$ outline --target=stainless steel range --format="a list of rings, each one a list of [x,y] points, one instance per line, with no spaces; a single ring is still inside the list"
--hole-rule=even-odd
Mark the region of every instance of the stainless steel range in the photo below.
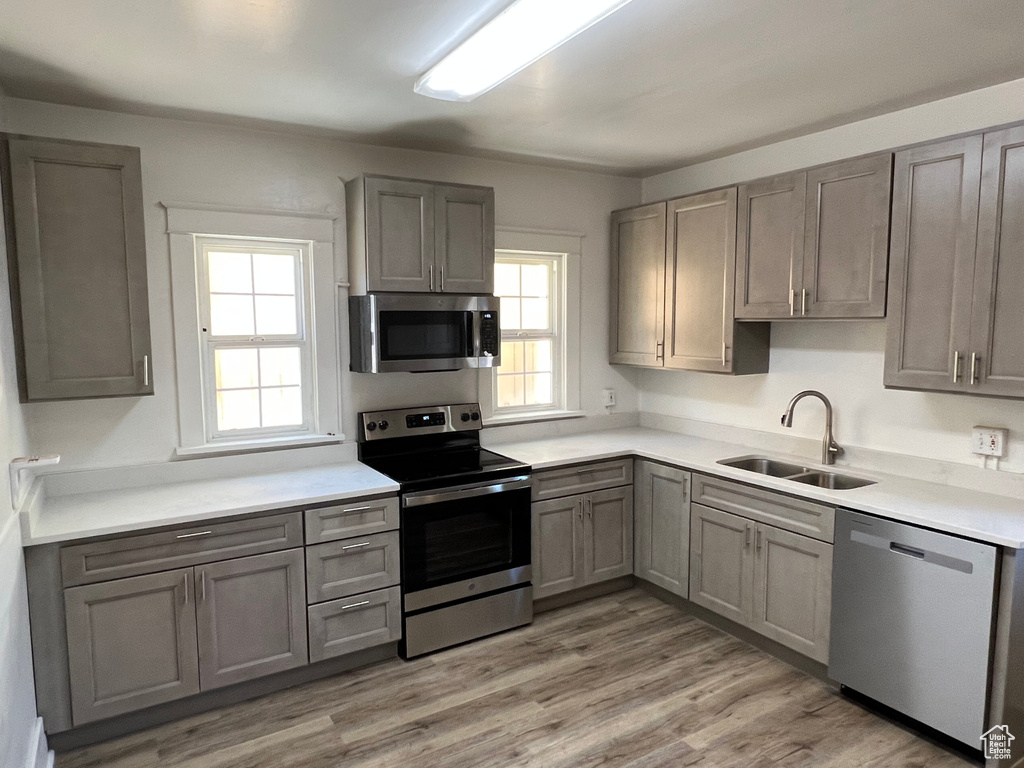
[[[479,447],[480,411],[478,404],[460,404],[360,413],[359,460],[397,481],[401,487],[401,548],[403,607],[403,638],[398,651],[406,659],[532,622],[530,466]]]

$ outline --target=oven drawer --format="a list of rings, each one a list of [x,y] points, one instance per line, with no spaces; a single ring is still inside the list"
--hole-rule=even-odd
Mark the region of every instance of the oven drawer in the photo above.
[[[398,585],[400,578],[399,532],[395,531],[306,547],[307,600],[311,604],[341,598],[372,590],[377,590]]]
[[[399,526],[399,503],[397,495],[380,498],[356,500],[344,504],[305,510],[305,516],[307,545],[373,534],[391,530],[397,530]]]
[[[402,633],[400,588],[396,587],[365,593],[349,598],[323,603],[308,607],[309,639],[309,655],[311,663],[399,640]]]
[[[67,587],[162,571],[302,546],[303,538],[301,511],[242,520],[194,525],[161,532],[86,543],[65,547],[60,551],[63,585]]]
[[[578,494],[595,490],[633,484],[633,459],[618,459],[587,464],[570,466],[534,472],[532,500],[536,501]]]

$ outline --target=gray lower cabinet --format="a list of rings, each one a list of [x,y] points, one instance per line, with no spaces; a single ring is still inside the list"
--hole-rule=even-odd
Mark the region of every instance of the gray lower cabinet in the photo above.
[[[195,567],[196,617],[198,636],[201,688],[207,690],[245,681],[304,665],[308,662],[304,565],[303,549],[293,549]]]
[[[532,503],[532,563],[534,598],[539,599],[633,573],[633,486],[623,486],[584,494]]]
[[[819,662],[826,663],[828,658],[833,548],[831,544],[697,504],[691,504],[690,600]]]
[[[396,586],[389,588],[370,592],[351,597],[310,606],[308,610],[310,661],[315,662],[399,640],[402,634],[401,617],[401,589]]]
[[[312,546],[306,549],[307,600],[311,604],[396,585],[400,582],[400,558],[399,531],[391,532]]]
[[[154,394],[140,154],[139,148],[83,143],[44,138],[11,136],[6,141],[3,166],[5,213],[7,221],[20,385],[22,401],[149,395]]]
[[[690,537],[690,472],[649,461],[637,461],[634,474],[634,575],[684,598],[688,596]]]
[[[188,696],[200,692],[200,683],[192,568],[177,570],[70,588],[64,591],[73,725],[80,725]]]

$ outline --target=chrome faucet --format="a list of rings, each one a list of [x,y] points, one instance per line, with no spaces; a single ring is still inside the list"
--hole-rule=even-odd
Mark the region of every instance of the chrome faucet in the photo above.
[[[784,427],[791,428],[793,419],[793,410],[797,402],[806,397],[811,396],[819,398],[824,404],[826,411],[825,431],[822,446],[822,455],[821,462],[825,465],[834,465],[836,456],[843,453],[843,448],[836,443],[833,434],[833,408],[827,397],[820,392],[813,390],[805,390],[795,395],[789,403],[782,417],[781,422]]]

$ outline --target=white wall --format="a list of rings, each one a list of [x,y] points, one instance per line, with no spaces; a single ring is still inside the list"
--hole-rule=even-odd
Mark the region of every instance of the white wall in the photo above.
[[[325,138],[267,132],[6,99],[8,129],[19,133],[140,146],[142,158],[156,396],[152,397],[34,404],[25,407],[29,444],[33,451],[61,453],[63,468],[167,461],[178,441],[166,221],[159,201],[208,203],[235,206],[343,213],[343,181],[365,172],[494,186],[497,225],[584,233],[582,281],[582,409],[595,416],[607,413],[599,401],[601,388],[614,387],[618,394],[617,411],[636,411],[637,402],[631,373],[607,365],[608,283],[608,212],[639,202],[640,180],[425,152],[356,145]],[[476,373],[357,375],[343,373],[345,431],[353,438],[355,413],[366,409],[477,399]]]
[[[1015,401],[888,390],[883,389],[884,321],[780,323],[773,324],[770,373],[760,376],[728,378],[702,374],[645,371],[639,380],[641,410],[781,433],[779,418],[790,397],[803,388],[818,388],[830,397],[838,412],[837,436],[840,443],[962,463],[981,461],[970,453],[968,439],[973,424],[1011,428],[1011,446],[1000,468],[1024,473],[1024,404]],[[1024,79],[1007,83],[681,169],[643,180],[643,200],[653,201],[867,153],[1024,119]],[[820,406],[804,403],[796,417],[794,431],[802,435],[820,437],[822,426]]]
[[[27,439],[18,396],[14,358],[14,341],[9,300],[6,249],[2,226],[0,226],[0,471],[0,599],[0,767],[27,768],[34,756],[36,716],[26,592],[19,521],[11,505],[7,466],[10,459],[25,454]],[[4,115],[0,104],[0,129],[4,126]]]

